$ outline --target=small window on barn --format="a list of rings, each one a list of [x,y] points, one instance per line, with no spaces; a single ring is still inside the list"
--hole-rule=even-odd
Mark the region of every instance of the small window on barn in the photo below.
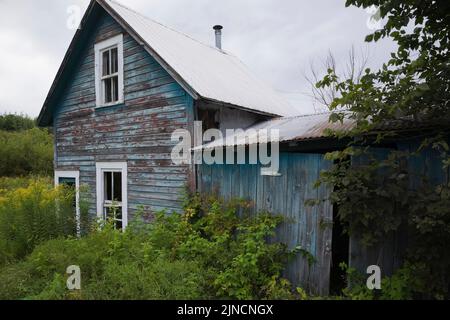
[[[124,80],[123,71],[123,36],[120,35],[99,43],[95,44],[96,78],[96,95],[97,107],[109,106],[123,103],[124,98],[123,97]]]

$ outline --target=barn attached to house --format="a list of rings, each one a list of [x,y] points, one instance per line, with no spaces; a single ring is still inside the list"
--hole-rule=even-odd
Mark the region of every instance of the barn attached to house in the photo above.
[[[392,232],[381,242],[368,248],[357,234],[348,235],[337,216],[338,208],[329,202],[330,186],[315,186],[322,171],[329,170],[334,163],[326,159],[325,154],[345,148],[349,142],[348,138],[340,139],[328,134],[329,130],[336,131],[347,131],[353,128],[355,122],[348,118],[336,123],[330,122],[330,113],[278,118],[262,122],[235,134],[195,148],[193,150],[231,149],[237,152],[239,147],[246,149],[246,164],[225,165],[221,164],[208,165],[204,164],[198,167],[198,188],[203,193],[217,194],[224,199],[241,198],[253,201],[255,215],[259,212],[268,212],[284,216],[286,220],[277,231],[277,240],[287,244],[290,249],[301,248],[303,254],[299,254],[289,264],[286,270],[286,275],[292,282],[301,286],[311,293],[319,295],[338,294],[345,286],[345,273],[339,265],[343,262],[365,275],[368,267],[375,265],[380,267],[383,277],[392,275],[394,271],[402,266],[410,237],[407,226],[401,226],[397,232]],[[383,131],[396,132],[395,136],[387,137],[382,141],[371,145],[370,152],[376,160],[386,160],[392,150],[404,151],[415,155],[399,164],[401,171],[408,177],[409,189],[414,190],[435,185],[450,183],[450,169],[443,166],[439,151],[430,147],[417,154],[422,138],[439,132],[448,134],[448,123],[428,123],[405,119],[401,121],[386,124],[370,134],[374,135]],[[259,160],[257,164],[248,164],[250,146],[258,143],[256,137],[258,131],[276,129],[280,134],[267,142],[279,142],[279,172],[267,172]],[[365,157],[353,157],[351,162],[353,166],[370,165],[370,160]],[[380,172],[380,181],[391,178]],[[317,204],[310,206],[308,200],[319,200]]]

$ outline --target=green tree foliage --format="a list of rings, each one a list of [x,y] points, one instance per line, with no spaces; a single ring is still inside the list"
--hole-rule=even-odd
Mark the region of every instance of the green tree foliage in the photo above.
[[[449,49],[450,45],[450,2],[444,1],[426,0],[422,1],[374,0],[347,0],[347,6],[353,5],[365,8],[372,5],[379,7],[382,18],[387,20],[385,27],[366,37],[367,42],[377,41],[382,38],[391,37],[398,45],[398,51],[391,54],[391,58],[378,72],[367,69],[360,82],[355,82],[350,79],[335,84],[336,76],[331,69],[329,74],[318,86],[336,85],[340,96],[332,102],[330,108],[335,111],[338,107],[345,107],[358,123],[358,131],[372,128],[387,120],[398,120],[400,114],[403,119],[410,117],[416,119],[440,119],[449,117],[450,85]]]
[[[36,127],[36,121],[25,115],[9,114],[2,114],[4,115],[0,115],[0,130],[7,131],[17,131],[28,130],[33,128]]]
[[[32,128],[34,129],[16,132],[0,131],[0,176],[7,176],[11,177],[18,176],[22,176],[31,174],[40,175],[50,175],[53,171],[53,137],[46,129]]]
[[[325,78],[316,85],[321,88],[331,87],[337,90],[337,96],[329,107],[333,113],[330,120],[336,122],[348,117],[357,124],[352,131],[342,134],[352,141],[346,150],[329,154],[328,158],[337,162],[333,169],[323,175],[322,181],[332,184],[335,188],[331,196],[333,203],[339,205],[339,217],[348,227],[348,232],[361,234],[367,244],[374,244],[391,232],[399,229],[402,224],[407,224],[412,236],[407,265],[408,271],[402,270],[394,279],[394,284],[407,277],[418,281],[411,281],[412,291],[425,298],[441,298],[450,296],[450,250],[445,246],[450,240],[450,213],[449,198],[450,186],[445,183],[437,185],[425,177],[412,177],[414,173],[406,171],[402,163],[413,161],[424,149],[440,154],[443,169],[447,170],[449,165],[448,128],[450,117],[450,2],[443,0],[402,1],[396,0],[347,0],[347,6],[365,7],[377,6],[385,23],[383,28],[367,36],[366,41],[371,42],[390,37],[397,43],[398,48],[380,70],[367,69],[358,83],[351,79],[341,80],[331,69]],[[395,123],[401,125],[411,122],[416,125],[420,123],[432,124],[436,129],[428,131],[426,138],[422,137],[415,151],[393,151],[383,159],[370,159],[372,148],[366,148],[396,136],[395,130],[389,130],[389,124]],[[354,165],[352,160],[365,157],[371,160]],[[414,179],[421,182],[419,187],[412,188],[410,182]]]

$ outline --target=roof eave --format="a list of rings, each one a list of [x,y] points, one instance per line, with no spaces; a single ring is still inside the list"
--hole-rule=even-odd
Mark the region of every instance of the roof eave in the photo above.
[[[217,100],[210,98],[205,97],[201,97],[202,100],[206,102],[210,102],[215,104],[220,105],[231,108],[239,109],[240,110],[258,114],[266,116],[275,117],[282,117],[282,115],[278,114],[270,113],[259,110],[238,105]]]
[[[47,113],[51,99],[52,99],[61,77],[72,54],[78,40],[81,35],[83,28],[92,12],[97,1],[98,0],[92,0],[89,5],[80,23],[80,25],[75,34],[72,40],[60,66],[52,84],[47,95],[40,113],[37,119],[37,125],[43,127],[52,125],[53,121],[52,116],[46,118]]]

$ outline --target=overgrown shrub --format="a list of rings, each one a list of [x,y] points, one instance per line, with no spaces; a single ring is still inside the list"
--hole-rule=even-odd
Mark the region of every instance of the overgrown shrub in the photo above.
[[[0,264],[13,261],[22,258],[31,252],[35,246],[47,240],[59,237],[65,235],[74,235],[76,232],[75,212],[73,207],[74,195],[72,192],[63,188],[54,188],[48,179],[42,178],[28,182],[24,179],[15,180],[11,179],[2,179],[2,183],[6,181],[9,186],[16,184],[28,184],[28,186],[15,189],[3,189],[0,193]]]
[[[0,176],[9,176],[7,177],[23,176],[31,174],[42,175],[50,175],[53,171],[53,138],[47,129],[42,129],[34,128],[26,131],[14,132],[0,131]]]
[[[341,264],[341,267],[347,272],[347,279],[349,286],[344,289],[342,293],[342,298],[356,300],[410,300],[417,299],[421,297],[417,292],[426,292],[425,288],[428,284],[422,280],[422,278],[416,276],[418,272],[423,272],[424,264],[418,266],[414,264],[406,263],[403,267],[395,271],[393,275],[389,277],[384,277],[381,281],[381,290],[369,290],[366,285],[367,275],[358,273],[355,268],[349,268],[346,264]]]
[[[96,230],[81,239],[54,239],[39,246],[22,262],[5,266],[0,272],[0,299],[207,299],[268,299],[285,299],[294,298],[289,282],[280,276],[289,254],[284,245],[268,242],[281,219],[264,214],[252,218],[243,212],[241,202],[224,204],[215,199],[203,200],[197,195],[187,202],[184,214],[169,214],[162,212],[156,215],[152,223],[144,223],[145,217],[140,213],[130,224],[125,233],[115,231],[109,223],[101,230]],[[65,288],[66,267],[77,264],[81,269],[81,291],[70,292]]]
[[[385,160],[371,159],[370,148],[365,150],[363,154],[369,161],[363,165],[350,165],[349,156],[356,160],[361,148],[348,148],[343,151],[327,154],[328,159],[337,161],[333,167],[321,175],[322,182],[335,186],[329,198],[338,209],[337,217],[346,227],[346,231],[352,236],[357,235],[368,247],[379,244],[389,235],[397,231],[408,237],[408,246],[405,252],[404,266],[392,277],[385,280],[388,288],[375,298],[388,296],[399,298],[399,292],[404,292],[403,298],[441,299],[450,297],[450,251],[447,246],[450,240],[450,186],[447,182],[434,184],[425,174],[405,171],[400,163],[406,163],[405,158],[409,161],[417,161],[416,156],[402,151],[391,151]],[[448,148],[435,148],[426,151],[440,151],[443,169],[448,169],[444,162],[448,159]],[[400,279],[405,279],[408,274],[409,283],[406,291],[397,290],[391,294],[391,289],[398,288]],[[411,182],[416,180],[418,185],[413,188]]]
[[[37,247],[35,251],[24,261],[4,268],[0,277],[4,284],[0,289],[0,299],[139,299],[197,299],[200,295],[201,273],[194,262],[182,261],[172,261],[162,258],[154,260],[144,254],[148,247],[129,234],[123,234],[108,227],[101,231],[97,231],[82,239],[57,239],[49,241]],[[82,273],[82,290],[78,292],[69,292],[66,287],[65,269],[71,265],[79,265]]]
[[[169,253],[176,258],[188,259],[200,262],[208,281],[205,290],[209,297],[220,298],[245,299],[280,298],[290,298],[290,284],[281,275],[290,254],[284,244],[269,241],[275,234],[275,228],[282,222],[282,218],[262,213],[256,216],[249,215],[246,211],[248,203],[236,200],[225,204],[216,199],[203,199],[196,193],[186,204],[185,213],[182,217],[177,215],[169,216],[160,214],[155,224],[149,225],[151,237],[160,234],[155,240]],[[168,233],[174,235],[169,239],[164,239]]]

